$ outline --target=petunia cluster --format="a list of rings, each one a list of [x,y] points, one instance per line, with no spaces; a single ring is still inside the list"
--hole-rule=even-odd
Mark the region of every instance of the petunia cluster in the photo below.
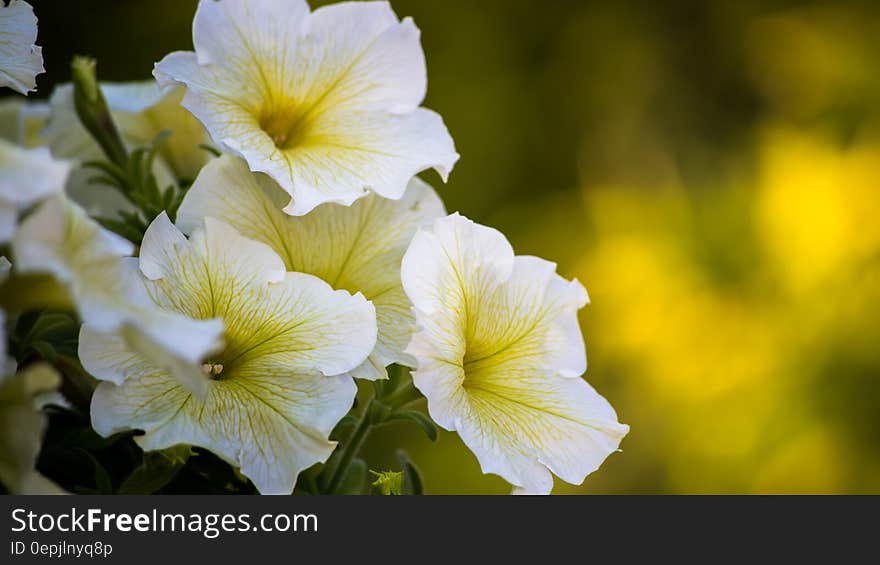
[[[578,485],[617,449],[627,431],[608,402],[583,379],[587,357],[576,313],[590,301],[582,284],[558,276],[554,262],[515,254],[504,234],[446,210],[435,189],[415,175],[433,168],[445,182],[459,157],[441,116],[422,106],[428,81],[419,30],[410,18],[399,19],[387,2],[342,3],[311,10],[304,0],[200,0],[193,24],[193,51],[170,53],[155,65],[154,80],[132,83],[98,83],[93,61],[74,60],[73,83],[57,86],[47,104],[14,99],[0,103],[0,244],[5,255],[2,288],[2,374],[0,381],[0,482],[11,492],[59,488],[34,470],[45,423],[37,396],[57,387],[58,374],[86,386],[90,427],[102,438],[132,437],[146,455],[185,447],[212,453],[262,493],[288,494],[294,491],[337,493],[368,476],[357,452],[371,428],[397,419],[415,422],[436,438],[435,425],[458,433],[486,473],[496,473],[521,493],[550,493],[554,476]],[[23,0],[0,6],[0,84],[27,94],[43,67],[33,11]],[[32,312],[72,312],[78,325],[73,361],[14,336]],[[383,492],[412,492],[414,465],[404,460],[404,473],[381,472]]]

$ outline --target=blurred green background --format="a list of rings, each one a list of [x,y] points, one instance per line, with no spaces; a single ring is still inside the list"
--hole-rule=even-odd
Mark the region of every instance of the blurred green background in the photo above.
[[[880,6],[875,2],[714,1],[686,3],[465,0],[394,0],[399,16],[412,16],[421,29],[429,76],[428,106],[442,113],[462,157],[447,186],[427,174],[452,210],[503,230],[520,254],[534,254],[558,261],[560,274],[582,280],[594,303],[580,313],[591,364],[586,377],[609,400],[632,430],[617,453],[579,488],[559,483],[555,492],[616,493],[880,493],[880,73]],[[171,50],[191,48],[190,29],[195,1],[84,0],[77,2],[35,2],[48,73],[38,78],[40,98],[69,77],[68,64],[73,53],[96,55],[103,80],[148,79],[154,62]],[[508,486],[497,477],[480,475],[478,464],[454,434],[444,433],[435,445],[411,428],[380,429],[368,442],[368,458],[374,469],[395,467],[394,448],[405,444],[424,474],[431,493],[508,492]]]

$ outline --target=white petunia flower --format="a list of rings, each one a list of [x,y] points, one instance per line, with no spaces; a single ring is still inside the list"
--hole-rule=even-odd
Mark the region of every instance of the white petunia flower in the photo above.
[[[429,226],[435,219],[445,215],[443,204],[430,186],[416,178],[412,179],[406,193],[400,200],[390,200],[371,194],[348,207],[331,203],[321,205],[305,216],[289,216],[280,209],[287,196],[268,176],[251,173],[240,158],[224,156],[207,164],[187,194],[178,212],[177,223],[184,232],[190,232],[201,224],[204,218],[212,217],[228,223],[245,236],[267,244],[284,260],[287,270],[311,274],[319,277],[335,288],[361,293],[375,305],[378,324],[378,341],[368,361],[351,372],[354,377],[371,379],[386,378],[386,365],[397,363],[413,366],[415,361],[403,352],[412,334],[414,322],[409,301],[400,283],[400,261],[417,228]]]
[[[419,106],[425,96],[427,81],[419,31],[408,17],[401,22],[386,2],[352,2],[322,7],[311,13],[304,0],[201,0],[193,24],[194,52],[174,52],[158,63],[154,73],[161,84],[181,83],[188,88],[182,102],[207,128],[215,142],[245,159],[252,171],[267,173],[291,196],[284,211],[301,216],[325,201],[349,205],[370,191],[391,199],[400,199],[414,174],[432,167],[445,179],[459,157],[440,115]]]
[[[156,450],[183,443],[207,448],[241,470],[262,493],[291,493],[299,471],[328,458],[336,443],[327,440],[332,429],[350,408],[357,388],[350,377],[340,376],[362,363],[376,343],[375,310],[362,296],[333,290],[327,283],[311,275],[287,272],[281,258],[264,244],[243,237],[232,228],[210,217],[187,240],[163,214],[149,227],[141,249],[139,271],[153,301],[162,308],[199,319],[221,317],[225,323],[225,346],[200,361],[207,392],[200,398],[170,376],[165,366],[148,360],[130,348],[118,334],[97,332],[85,327],[80,337],[80,359],[95,376],[108,381],[99,385],[92,400],[92,424],[102,436],[130,428],[147,432],[136,439],[145,450]]]
[[[66,286],[82,322],[105,332],[123,328],[130,339],[154,344],[153,349],[162,348],[158,356],[176,355],[182,362],[194,362],[219,345],[223,329],[221,320],[202,321],[158,310],[148,296],[145,285],[131,271],[124,259],[133,252],[133,244],[103,228],[93,220],[78,206],[62,195],[56,195],[46,200],[25,219],[14,238],[12,247],[14,271],[19,274],[42,273],[51,275]],[[194,380],[181,373],[180,379]]]
[[[40,451],[46,426],[46,418],[37,407],[37,396],[56,389],[60,383],[60,378],[56,371],[46,364],[31,365],[19,374],[10,374],[0,378],[0,481],[12,494],[60,494],[62,490],[35,470],[36,461]]]
[[[44,72],[41,48],[35,44],[37,37],[37,19],[31,6],[22,0],[11,0],[7,6],[0,2],[0,86],[7,86],[25,95],[36,88],[35,76]]]
[[[61,191],[68,176],[71,164],[53,159],[47,148],[24,149],[4,139],[0,139],[0,243],[7,241],[15,234],[18,215],[20,211],[53,193]]]
[[[553,483],[551,472],[569,483],[579,484],[616,449],[629,428],[619,423],[610,404],[580,377],[586,369],[586,356],[576,314],[589,300],[581,283],[564,279],[555,273],[555,264],[536,257],[515,255],[504,235],[456,214],[437,220],[430,231],[418,231],[404,257],[402,267],[403,286],[414,305],[419,329],[408,348],[419,364],[413,382],[427,398],[430,415],[441,427],[458,432],[467,446],[475,453],[485,473],[496,473],[515,486],[515,492],[550,493]]]

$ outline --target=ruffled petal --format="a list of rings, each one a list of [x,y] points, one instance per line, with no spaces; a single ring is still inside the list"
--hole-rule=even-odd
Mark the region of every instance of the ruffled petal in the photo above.
[[[306,216],[292,217],[283,213],[279,205],[285,201],[285,195],[269,177],[252,174],[242,160],[225,155],[207,165],[189,191],[178,212],[178,223],[185,232],[192,232],[207,218],[216,218],[232,226],[244,236],[267,244],[283,259],[288,270],[312,274],[326,281],[335,288],[361,293],[374,304],[378,322],[378,341],[368,361],[351,373],[356,377],[372,379],[385,377],[385,367],[393,362],[413,366],[413,358],[403,353],[413,331],[411,305],[401,287],[399,272],[401,258],[414,232],[445,213],[442,203],[430,186],[414,178],[403,198],[395,201],[372,195],[348,207],[331,204],[322,205]]]
[[[44,72],[41,48],[35,44],[37,37],[37,19],[31,6],[22,0],[12,0],[6,5],[0,4],[0,86],[7,86],[25,95],[36,89],[36,76]]]
[[[216,143],[245,159],[251,171],[267,173],[290,196],[285,211],[293,215],[304,215],[320,204],[332,202],[349,205],[371,191],[394,200],[402,196],[411,177],[420,171],[435,167],[445,180],[459,156],[440,116],[418,106],[423,98],[426,84],[424,58],[419,42],[419,32],[410,19],[399,21],[386,2],[345,3],[322,8],[309,15],[303,2],[222,0],[200,3],[194,25],[195,53],[174,52],[157,64],[155,74],[161,84],[181,83],[188,88],[182,104],[204,123]]]
[[[426,397],[431,417],[444,428],[456,431],[477,457],[484,472],[498,474],[524,493],[550,493],[553,473],[568,482],[579,484],[615,450],[629,428],[618,422],[612,406],[580,377],[586,367],[586,357],[576,312],[589,301],[585,289],[576,281],[566,281],[555,273],[556,265],[536,257],[516,256],[503,234],[456,215],[435,221],[433,230],[418,232],[403,259],[402,284],[415,306],[418,329],[407,350],[419,363],[412,380]]]

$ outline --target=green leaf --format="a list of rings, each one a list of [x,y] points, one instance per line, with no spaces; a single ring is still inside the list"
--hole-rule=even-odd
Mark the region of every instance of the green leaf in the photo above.
[[[105,438],[97,434],[89,425],[84,428],[70,432],[63,440],[62,445],[94,451],[97,451],[109,448],[119,441],[134,436],[136,432],[130,431],[117,433]]]
[[[345,476],[333,494],[350,495],[358,495],[364,492],[368,468],[365,461],[361,459],[355,459],[351,461]]]
[[[126,195],[130,191],[130,187],[125,170],[112,163],[104,161],[89,161],[82,164],[83,168],[97,169],[105,174],[89,180],[91,182],[97,179],[101,179],[104,183],[119,189]]]
[[[404,450],[400,449],[397,452],[397,457],[403,473],[403,494],[412,495],[423,495],[423,481],[420,472]]]
[[[78,447],[76,451],[82,454],[89,459],[93,466],[94,471],[95,491],[96,494],[113,494],[113,489],[112,482],[109,474],[100,462],[90,453],[84,449]]]
[[[433,421],[422,413],[414,410],[408,410],[406,411],[394,412],[389,418],[389,420],[409,420],[419,425],[431,441],[434,442],[438,439],[438,431]]]
[[[56,364],[58,356],[57,352],[51,343],[42,340],[38,340],[29,344],[28,347],[36,352],[45,360],[52,364]]]
[[[349,428],[356,426],[359,422],[359,418],[352,414],[348,414],[339,421],[334,428],[331,434],[331,438],[339,438],[343,431]]]
[[[144,452],[142,464],[133,471],[125,480],[119,488],[118,494],[151,494],[158,491],[174,479],[177,474],[193,454],[191,447],[187,445],[179,445],[160,451]]]

